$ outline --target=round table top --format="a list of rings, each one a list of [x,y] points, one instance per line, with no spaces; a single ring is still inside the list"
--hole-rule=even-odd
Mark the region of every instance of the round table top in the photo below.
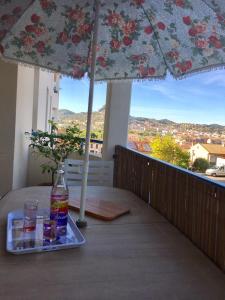
[[[40,207],[48,207],[51,187],[30,187],[13,191],[7,194],[0,202],[0,299],[49,299],[93,300],[136,299],[189,299],[225,299],[225,282],[223,273],[187,239],[174,227],[143,201],[131,192],[109,187],[88,187],[87,196],[99,197],[128,204],[131,210],[130,214],[125,215],[113,221],[107,222],[88,217],[88,227],[81,229],[87,243],[78,248],[51,252],[33,254],[15,255],[6,252],[6,225],[7,215],[10,211],[23,208],[24,201],[31,199],[38,199]],[[80,197],[80,187],[71,187],[70,192],[70,197]],[[72,213],[73,218],[77,218],[77,214]]]
[[[10,192],[4,197],[0,201],[0,224],[5,223],[7,215],[10,211],[19,209],[23,209],[24,202],[30,199],[38,200],[38,208],[48,208],[50,204],[50,200],[51,186],[34,186],[15,190]],[[146,204],[142,201],[135,195],[129,191],[111,187],[99,186],[87,186],[87,198],[96,198],[103,199],[106,201],[112,201],[116,203],[121,203],[124,205],[132,205],[133,209],[138,206],[146,206]],[[69,189],[69,199],[76,199],[80,197],[81,187],[77,186],[70,186]],[[90,219],[95,222],[92,218]],[[76,215],[78,213],[73,213]]]

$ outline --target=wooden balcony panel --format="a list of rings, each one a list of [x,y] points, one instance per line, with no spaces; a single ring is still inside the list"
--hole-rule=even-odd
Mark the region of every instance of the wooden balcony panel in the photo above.
[[[115,167],[114,180],[115,186],[124,189],[130,190],[145,201],[150,203],[157,211],[182,232],[198,247],[206,254],[225,272],[225,187],[218,183],[212,181],[180,168],[120,146],[117,146],[115,153]]]

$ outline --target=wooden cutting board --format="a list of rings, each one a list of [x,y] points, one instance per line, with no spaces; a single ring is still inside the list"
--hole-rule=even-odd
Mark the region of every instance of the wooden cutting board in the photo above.
[[[86,209],[85,211],[86,215],[102,220],[106,221],[110,221],[130,212],[130,209],[121,204],[104,200],[93,198],[88,198],[86,201]],[[73,210],[78,211],[80,210],[80,199],[71,199],[73,200],[69,200],[69,208]]]

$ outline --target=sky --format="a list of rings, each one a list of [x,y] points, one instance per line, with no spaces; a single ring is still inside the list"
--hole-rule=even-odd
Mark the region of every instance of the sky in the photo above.
[[[217,70],[193,75],[181,80],[174,80],[171,75],[168,75],[165,80],[153,81],[134,81],[132,85],[132,94],[130,111],[130,115],[138,117],[143,117],[159,119],[168,119],[177,122],[199,123],[210,124],[215,123],[225,125],[225,70]],[[62,77],[60,84],[60,97],[59,108],[68,109],[75,112],[83,112],[87,111],[89,79],[76,80],[66,77]],[[96,83],[95,88],[93,110],[99,110],[105,104],[106,92],[106,83]]]

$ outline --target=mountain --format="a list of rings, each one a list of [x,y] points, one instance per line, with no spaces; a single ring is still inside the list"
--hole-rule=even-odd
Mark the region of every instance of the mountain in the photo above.
[[[206,132],[215,133],[213,132],[221,133],[225,133],[225,126],[217,124],[203,124],[181,123],[177,123],[172,121],[168,119],[163,119],[159,120],[151,118],[140,117],[130,116],[129,119],[129,128],[132,130],[152,130],[152,128],[160,129],[169,128],[173,130],[180,130],[184,131],[189,130],[194,130],[202,132]],[[79,125],[81,129],[85,129],[86,123],[86,117],[87,113],[85,112],[75,113],[69,110],[65,109],[60,109],[58,112],[58,118],[60,123],[68,123],[73,122]],[[105,105],[97,111],[93,112],[92,117],[92,126],[93,130],[103,130],[104,123]]]
[[[74,116],[74,112],[71,111],[66,109],[59,109],[58,112],[58,117],[60,120],[66,118],[68,118]]]
[[[79,125],[80,129],[83,130],[87,127],[86,126],[87,113],[85,112],[76,113],[66,109],[59,109],[58,112],[58,119],[59,123],[66,124],[68,124],[72,122]],[[105,107],[103,106],[100,110],[92,113],[92,129],[95,130],[103,130],[104,125],[104,121]]]

